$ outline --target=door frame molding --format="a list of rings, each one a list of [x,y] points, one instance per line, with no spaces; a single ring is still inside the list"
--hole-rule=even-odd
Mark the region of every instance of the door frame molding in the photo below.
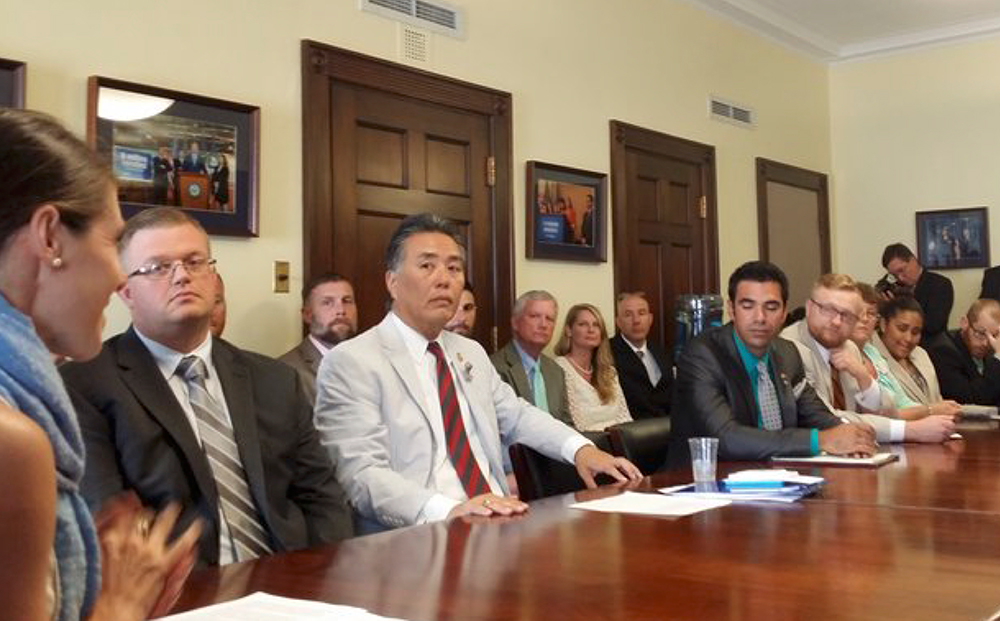
[[[611,177],[614,235],[614,285],[616,294],[629,284],[633,267],[630,263],[628,249],[637,241],[624,205],[628,205],[626,170],[626,158],[628,149],[647,150],[654,153],[661,153],[668,149],[679,149],[682,160],[699,166],[706,198],[706,220],[712,225],[703,227],[703,247],[709,249],[705,256],[702,278],[706,288],[706,293],[717,293],[719,289],[718,224],[716,178],[713,146],[666,134],[620,121],[610,120]]]
[[[512,95],[508,93],[310,40],[302,40],[303,222],[303,276],[307,283],[315,266],[332,266],[336,223],[332,222],[333,184],[338,181],[326,173],[333,170],[330,140],[330,80],[345,82],[484,115],[488,121],[491,153],[495,159],[495,183],[490,192],[492,256],[489,260],[494,267],[492,300],[497,344],[504,344],[510,337],[510,315],[514,299],[514,243],[512,226],[513,204]],[[479,305],[486,301],[486,296],[480,294]]]
[[[757,206],[759,250],[760,260],[769,261],[768,209],[767,182],[771,181],[815,192],[818,197],[818,225],[819,229],[822,273],[828,273],[832,270],[830,232],[828,178],[825,174],[757,156],[756,161]]]

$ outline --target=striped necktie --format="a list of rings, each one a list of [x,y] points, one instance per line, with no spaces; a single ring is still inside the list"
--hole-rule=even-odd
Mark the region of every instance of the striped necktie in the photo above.
[[[428,352],[435,356],[439,397],[449,457],[469,498],[490,492],[489,486],[481,471],[469,444],[457,398],[455,384],[442,350],[437,342],[432,341],[428,345]]]
[[[782,426],[782,421],[780,407],[777,397],[775,387],[769,373],[766,362],[762,360],[757,364],[758,377],[757,386],[757,394],[762,426],[765,430],[780,430]]]
[[[195,415],[202,444],[215,479],[222,512],[233,540],[236,560],[243,561],[272,553],[268,536],[261,524],[260,517],[251,495],[232,429],[223,409],[206,389],[207,368],[204,362],[196,356],[187,356],[180,361],[176,371],[187,383],[190,404]]]

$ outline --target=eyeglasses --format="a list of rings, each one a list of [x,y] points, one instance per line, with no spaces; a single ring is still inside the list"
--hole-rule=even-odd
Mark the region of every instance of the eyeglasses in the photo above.
[[[818,302],[814,299],[810,297],[810,301],[819,309],[821,315],[827,319],[832,320],[839,317],[845,325],[852,326],[857,323],[860,317],[852,312],[839,309],[832,305]]]
[[[990,333],[985,330],[978,328],[970,323],[969,326],[974,335],[980,340],[984,341],[989,340]],[[998,334],[993,334],[993,338],[998,338]]]
[[[172,276],[177,266],[183,266],[189,276],[200,276],[212,272],[217,261],[218,260],[199,256],[193,256],[188,258],[169,261],[161,261],[144,265],[129,273],[127,277],[144,276],[154,280],[162,280]]]

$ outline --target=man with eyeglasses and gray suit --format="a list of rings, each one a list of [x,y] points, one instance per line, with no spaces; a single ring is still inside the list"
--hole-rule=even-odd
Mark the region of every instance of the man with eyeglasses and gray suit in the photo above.
[[[61,370],[79,416],[86,449],[86,462],[82,490],[92,508],[130,489],[148,506],[159,508],[174,500],[183,506],[182,525],[199,517],[204,522],[198,556],[200,564],[214,565],[247,560],[275,552],[305,548],[351,536],[352,525],[328,455],[321,445],[312,420],[312,406],[295,371],[281,362],[240,349],[210,335],[209,322],[217,285],[208,239],[203,227],[183,212],[169,207],[144,210],[128,221],[119,242],[119,255],[127,277],[118,294],[131,311],[132,327],[107,341],[98,357],[87,363],[68,363]]]

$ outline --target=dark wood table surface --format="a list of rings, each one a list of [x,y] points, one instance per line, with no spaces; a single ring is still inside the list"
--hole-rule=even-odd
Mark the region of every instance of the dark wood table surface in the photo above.
[[[349,540],[341,544],[193,573],[176,610],[228,600],[257,591],[362,607],[384,615],[420,620],[523,619],[549,621],[568,619],[933,619],[986,619],[1000,612],[1000,431],[993,425],[963,425],[963,439],[933,446],[901,445],[903,460],[877,469],[837,468],[795,468],[823,475],[829,482],[818,496],[790,505],[757,503],[732,505],[683,518],[656,518],[569,510],[568,503],[620,493],[617,489],[606,488],[535,501],[526,517],[431,524]],[[678,471],[649,476],[637,489],[645,491],[690,480],[690,472]],[[755,464],[720,464],[720,476]]]

